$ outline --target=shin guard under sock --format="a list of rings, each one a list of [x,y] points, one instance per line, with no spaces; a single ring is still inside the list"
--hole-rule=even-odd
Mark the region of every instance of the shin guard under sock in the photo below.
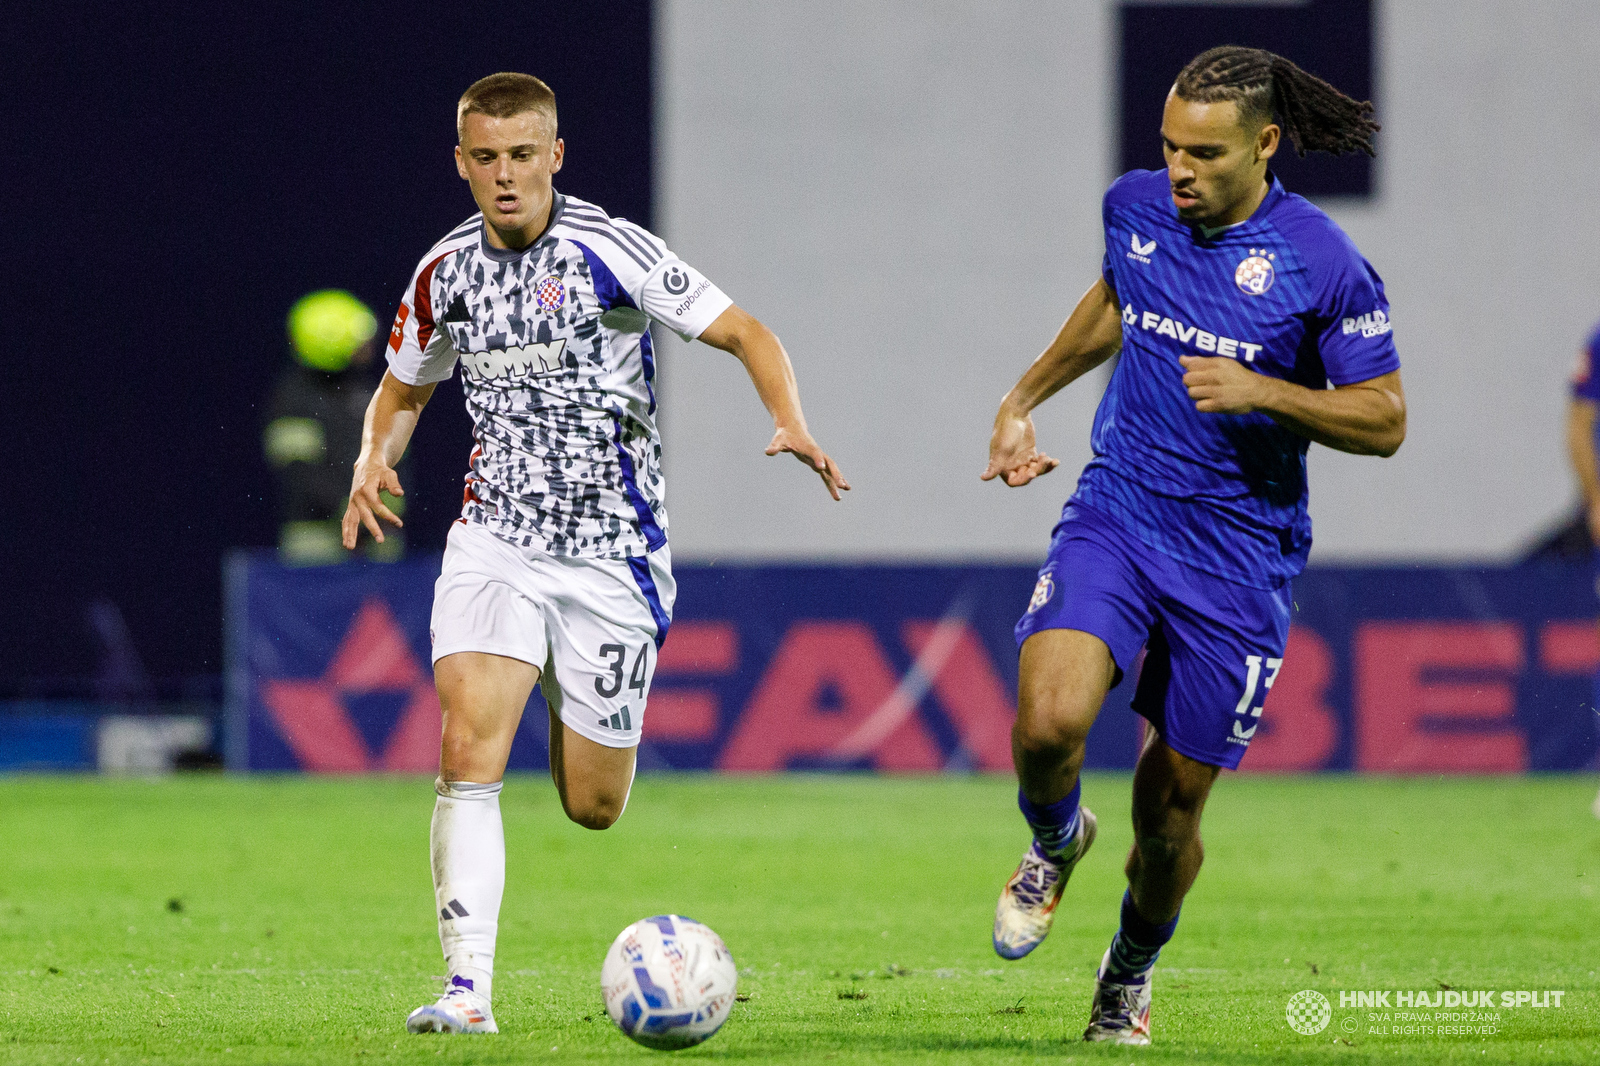
[[[1172,938],[1179,918],[1177,914],[1164,923],[1153,923],[1139,913],[1128,889],[1122,901],[1120,927],[1113,940],[1106,966],[1106,976],[1115,981],[1126,982],[1139,978],[1152,968],[1162,948]]]
[[[433,877],[438,911],[440,938],[450,977],[463,977],[474,991],[490,996],[498,918],[505,882],[504,836],[499,803],[501,783],[444,782],[436,781],[437,798],[430,833]]]
[[[1071,852],[1078,828],[1081,790],[1081,781],[1075,781],[1069,793],[1059,801],[1046,805],[1035,804],[1019,789],[1018,805],[1046,856],[1058,861]]]

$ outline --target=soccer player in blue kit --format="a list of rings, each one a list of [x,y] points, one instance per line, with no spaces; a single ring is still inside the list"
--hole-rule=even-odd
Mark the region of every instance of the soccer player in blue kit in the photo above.
[[[1151,725],[1133,777],[1133,841],[1119,928],[1098,969],[1086,1039],[1148,1044],[1152,970],[1202,862],[1199,818],[1218,771],[1239,765],[1281,666],[1290,618],[1290,581],[1303,568],[1311,544],[1305,457],[1310,441],[1355,454],[1391,456],[1405,437],[1405,406],[1383,284],[1346,235],[1322,211],[1284,189],[1267,168],[1285,133],[1298,151],[1372,152],[1372,105],[1352,100],[1282,57],[1256,49],[1226,46],[1198,55],[1179,75],[1165,103],[1160,130],[1167,168],[1123,174],[1104,197],[1105,254],[1102,273],[1046,348],[1001,403],[983,476],[1021,487],[1059,464],[1037,450],[1030,411],[1074,379],[1122,352],[1092,426],[1093,458],[1064,509],[1027,611],[1019,623],[1019,710],[1012,737],[1021,808],[1035,837],[996,908],[994,947],[1003,958],[1021,958],[1044,940],[1067,877],[1094,843],[1096,819],[1078,800],[1086,737],[1107,693],[1145,650],[1133,706]]]
[[[1600,325],[1598,323],[1580,351],[1572,378],[1567,420],[1567,440],[1569,455],[1581,491],[1586,528],[1593,543],[1600,546]],[[1596,818],[1600,818],[1600,794],[1596,794],[1591,809]],[[1600,700],[1600,673],[1595,677],[1596,695]],[[1597,575],[1597,588],[1600,588],[1600,575]]]

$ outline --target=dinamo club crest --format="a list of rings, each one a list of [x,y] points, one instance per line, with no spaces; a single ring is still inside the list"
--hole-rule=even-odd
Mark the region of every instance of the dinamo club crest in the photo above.
[[[1031,613],[1045,606],[1054,595],[1054,584],[1051,574],[1047,572],[1040,575],[1027,609],[1027,613]]]
[[[1235,273],[1235,282],[1239,289],[1248,295],[1257,296],[1262,295],[1271,288],[1275,280],[1275,272],[1272,260],[1276,257],[1264,249],[1250,249],[1250,255],[1239,264]]]

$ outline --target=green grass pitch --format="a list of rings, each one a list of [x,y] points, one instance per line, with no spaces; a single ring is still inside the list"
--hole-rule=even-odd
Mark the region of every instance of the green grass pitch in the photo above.
[[[509,856],[495,989],[499,1037],[407,1036],[403,1017],[434,994],[440,961],[426,859],[431,783],[420,779],[179,778],[161,781],[31,778],[0,779],[0,1063],[510,1063],[650,1058],[611,1027],[598,1000],[598,966],[612,938],[628,922],[657,912],[684,912],[717,928],[740,963],[742,1001],[717,1037],[678,1058],[762,1062],[1347,1062],[1594,1063],[1600,1056],[1600,825],[1589,812],[1593,778],[1403,780],[1224,777],[1206,810],[1207,864],[1157,972],[1151,1049],[1081,1044],[1092,972],[1114,929],[1129,833],[1127,776],[1090,775],[1083,794],[1101,817],[1101,838],[1070,884],[1052,937],[1028,959],[1006,964],[988,946],[994,898],[1026,842],[1007,779],[945,778],[643,776],[618,827],[594,834],[565,822],[547,779],[512,778],[503,797]],[[1451,1037],[1370,1034],[1367,1012],[1339,1006],[1338,991],[1441,988],[1565,991],[1561,1009],[1501,1009],[1496,1035]],[[1289,995],[1314,988],[1333,1000],[1332,1025],[1315,1037],[1298,1035],[1284,1021]]]

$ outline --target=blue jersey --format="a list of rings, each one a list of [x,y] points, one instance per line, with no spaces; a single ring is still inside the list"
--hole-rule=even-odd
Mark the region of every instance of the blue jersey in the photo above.
[[[1572,398],[1594,404],[1600,404],[1600,324],[1597,325],[1581,350],[1570,382]],[[1593,440],[1596,454],[1600,454],[1600,420],[1596,420],[1593,432]]]
[[[1593,403],[1600,403],[1600,324],[1597,324],[1593,332],[1581,350],[1570,383],[1573,397]]]
[[[1276,589],[1303,569],[1311,544],[1305,457],[1309,441],[1260,413],[1238,416],[1198,413],[1184,386],[1180,355],[1236,358],[1251,370],[1316,389],[1365,381],[1399,369],[1382,281],[1341,229],[1316,206],[1284,190],[1274,176],[1267,196],[1248,221],[1209,236],[1177,216],[1166,171],[1131,171],[1112,184],[1103,201],[1106,253],[1102,273],[1122,305],[1123,341],[1120,359],[1092,425],[1093,452],[1072,500],[1110,515],[1151,548],[1209,573],[1256,588]]]

